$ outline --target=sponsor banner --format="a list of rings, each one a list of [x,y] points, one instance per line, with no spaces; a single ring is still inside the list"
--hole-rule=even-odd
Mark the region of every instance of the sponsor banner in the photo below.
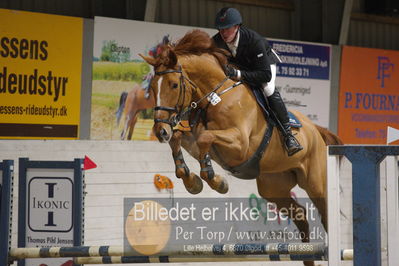
[[[73,212],[76,207],[76,203],[74,203],[74,190],[73,186],[74,182],[74,169],[28,169],[26,172],[27,195],[26,210],[26,220],[25,247],[44,247],[48,248],[53,246],[66,247],[70,247],[74,245],[74,237]],[[70,262],[72,258],[54,258],[50,259],[26,259],[23,265],[27,266],[32,265],[41,265],[54,266],[63,265]]]
[[[0,23],[2,28],[0,36],[0,138],[22,138],[77,139],[80,119],[80,101],[83,21],[81,18],[76,18],[20,11],[0,9]]]
[[[270,39],[269,40],[270,45],[278,54],[282,62],[277,65],[277,69],[276,88],[280,91],[284,101],[289,109],[294,109],[303,113],[315,123],[324,127],[329,127],[330,91],[331,78],[330,75],[331,70],[331,45]]]
[[[387,131],[387,127],[399,128],[399,92],[398,90],[399,78],[397,67],[399,64],[399,51],[394,51],[377,49],[343,46],[340,79],[339,105],[338,128],[338,134],[346,144],[386,144]]]
[[[83,159],[76,159],[72,162],[64,161],[30,161],[26,158],[20,158],[19,162],[20,166],[19,181],[20,190],[19,203],[19,225],[18,230],[19,234],[18,243],[18,247],[35,247],[40,248],[63,247],[70,247],[82,244],[82,212],[84,208],[82,200],[82,173],[81,166]],[[33,258],[18,261],[18,266],[22,266],[45,265],[49,266],[72,265],[72,258]]]
[[[282,77],[287,77],[329,80],[330,78],[330,53],[331,47],[328,45],[313,44],[297,42],[270,40],[270,43],[274,50],[278,52],[280,58],[282,63],[278,64],[277,70],[277,74]]]

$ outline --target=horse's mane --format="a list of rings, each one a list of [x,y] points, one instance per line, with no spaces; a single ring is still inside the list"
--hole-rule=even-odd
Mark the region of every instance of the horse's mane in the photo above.
[[[205,32],[201,30],[196,29],[189,32],[183,37],[174,44],[172,46],[173,51],[178,55],[200,55],[205,53],[210,54],[216,57],[219,63],[222,67],[227,64],[226,54],[227,56],[227,51],[223,49],[217,47],[211,37]]]

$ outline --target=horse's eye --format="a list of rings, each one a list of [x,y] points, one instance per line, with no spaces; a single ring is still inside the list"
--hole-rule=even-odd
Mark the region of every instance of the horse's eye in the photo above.
[[[172,85],[172,89],[177,89],[178,88],[178,84],[177,83],[173,83]]]

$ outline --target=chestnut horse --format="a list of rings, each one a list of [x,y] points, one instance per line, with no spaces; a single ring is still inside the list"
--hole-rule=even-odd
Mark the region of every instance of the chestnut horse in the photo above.
[[[117,123],[118,126],[123,113],[125,118],[124,125],[123,129],[120,136],[121,140],[128,139],[126,140],[131,140],[139,112],[150,108],[154,107],[155,103],[153,94],[151,92],[149,99],[144,98],[145,92],[137,83],[128,94],[126,91],[121,93],[118,110],[116,113]]]
[[[278,208],[295,209],[288,214],[305,237],[301,241],[309,242],[309,224],[306,218],[296,219],[297,215],[306,213],[305,209],[291,197],[290,190],[297,185],[305,190],[319,211],[323,225],[327,229],[326,210],[326,144],[340,144],[339,138],[329,131],[315,125],[304,115],[296,111],[291,112],[301,121],[302,127],[293,129],[294,134],[303,147],[303,150],[289,157],[282,143],[282,137],[277,129],[266,122],[264,115],[249,87],[226,78],[222,67],[226,62],[223,50],[216,48],[208,34],[199,30],[195,30],[186,34],[182,39],[172,46],[164,46],[159,56],[155,58],[141,55],[145,61],[154,67],[155,76],[150,85],[156,100],[154,131],[160,142],[169,142],[176,167],[176,176],[182,179],[187,190],[191,193],[199,193],[202,188],[202,180],[206,181],[210,187],[221,193],[227,193],[228,185],[224,178],[213,171],[211,159],[215,161],[234,176],[246,179],[256,179],[259,194],[265,199],[275,202]],[[190,172],[184,161],[180,145],[199,161],[201,169],[200,174],[201,179],[195,174]],[[192,132],[173,131],[173,127],[186,115],[191,116]],[[218,93],[221,101],[215,105],[208,103],[212,92]],[[306,261],[304,265],[314,265],[313,261]],[[259,145],[268,146],[259,152]],[[197,115],[198,109],[203,114]],[[323,139],[330,140],[326,143]]]

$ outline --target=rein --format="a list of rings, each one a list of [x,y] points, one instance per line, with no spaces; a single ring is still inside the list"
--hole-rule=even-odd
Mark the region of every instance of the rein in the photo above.
[[[181,119],[191,112],[192,110],[197,108],[199,103],[210,96],[211,94],[215,93],[219,96],[236,87],[242,84],[241,80],[237,82],[231,86],[218,93],[215,92],[222,87],[225,82],[230,78],[226,76],[214,89],[213,89],[197,101],[191,102],[190,106],[184,110],[184,104],[186,93],[186,83],[183,81],[186,80],[195,88],[199,88],[195,84],[195,83],[185,76],[182,70],[182,66],[179,66],[179,69],[170,69],[158,72],[155,72],[155,75],[163,75],[171,73],[180,73],[180,87],[179,96],[175,107],[157,106],[154,107],[154,111],[166,111],[170,113],[176,113],[176,115],[168,117],[170,119],[163,119],[155,118],[153,122],[157,123],[159,122],[169,124],[173,129],[177,124],[181,122]],[[182,97],[182,102],[179,107],[179,102]]]

